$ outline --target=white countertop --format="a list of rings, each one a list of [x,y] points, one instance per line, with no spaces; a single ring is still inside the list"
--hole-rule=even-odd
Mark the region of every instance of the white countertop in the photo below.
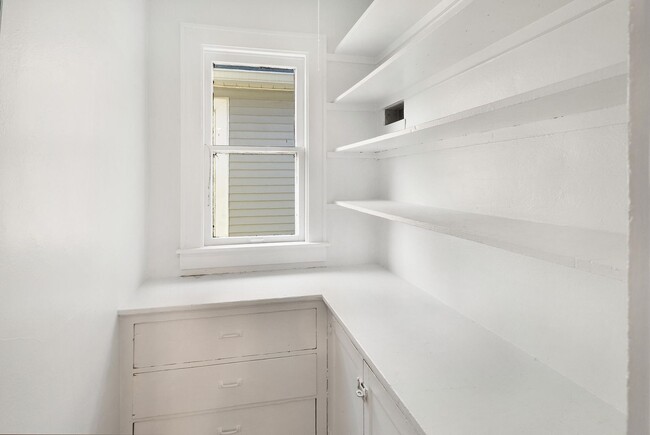
[[[442,304],[437,299],[377,266],[353,267],[166,279],[148,282],[121,304],[120,315],[221,307],[226,305],[322,298],[354,340],[376,373],[425,434],[464,435],[623,435],[625,431],[625,415],[509,343]]]

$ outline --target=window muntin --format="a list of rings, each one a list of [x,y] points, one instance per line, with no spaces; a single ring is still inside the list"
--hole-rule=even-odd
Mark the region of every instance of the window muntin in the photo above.
[[[209,184],[209,210],[206,217],[206,245],[297,241],[304,240],[302,189],[301,185],[304,163],[304,142],[299,135],[305,129],[299,124],[305,120],[298,109],[304,107],[304,102],[297,100],[305,94],[299,91],[300,76],[297,68],[265,65],[212,62],[211,105]]]

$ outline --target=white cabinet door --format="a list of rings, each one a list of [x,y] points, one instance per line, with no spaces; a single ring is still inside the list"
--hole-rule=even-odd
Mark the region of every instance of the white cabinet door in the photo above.
[[[377,378],[368,365],[364,363],[364,384],[366,388],[366,396],[364,410],[364,435],[415,435],[416,432],[382,384]]]
[[[329,375],[328,386],[328,419],[330,435],[363,435],[363,412],[364,400],[356,395],[357,386],[357,379],[363,378],[363,359],[340,326],[336,322],[332,322],[328,344],[328,371]]]

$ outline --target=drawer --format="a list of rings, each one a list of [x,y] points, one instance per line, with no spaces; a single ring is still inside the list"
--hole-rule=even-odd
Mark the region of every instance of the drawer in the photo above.
[[[311,435],[315,435],[315,399],[303,401],[269,405],[260,407],[206,414],[142,422],[135,422],[134,427],[134,435],[177,435],[181,434],[202,435]]]
[[[280,400],[285,400],[315,396],[317,392],[317,360],[315,354],[305,355],[244,362],[143,373],[133,375],[133,413],[135,418],[153,417],[177,413],[196,412]]]
[[[316,349],[316,308],[287,311],[156,322],[140,323],[134,326],[134,368],[168,365],[180,363],[207,361],[228,358],[312,349]]]

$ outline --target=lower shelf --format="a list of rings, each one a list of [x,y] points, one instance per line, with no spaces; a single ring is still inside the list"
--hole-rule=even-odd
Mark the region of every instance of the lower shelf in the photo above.
[[[520,254],[622,281],[626,278],[627,238],[624,234],[525,221],[436,208],[392,201],[336,201],[336,205],[370,215],[410,225],[499,248]]]

